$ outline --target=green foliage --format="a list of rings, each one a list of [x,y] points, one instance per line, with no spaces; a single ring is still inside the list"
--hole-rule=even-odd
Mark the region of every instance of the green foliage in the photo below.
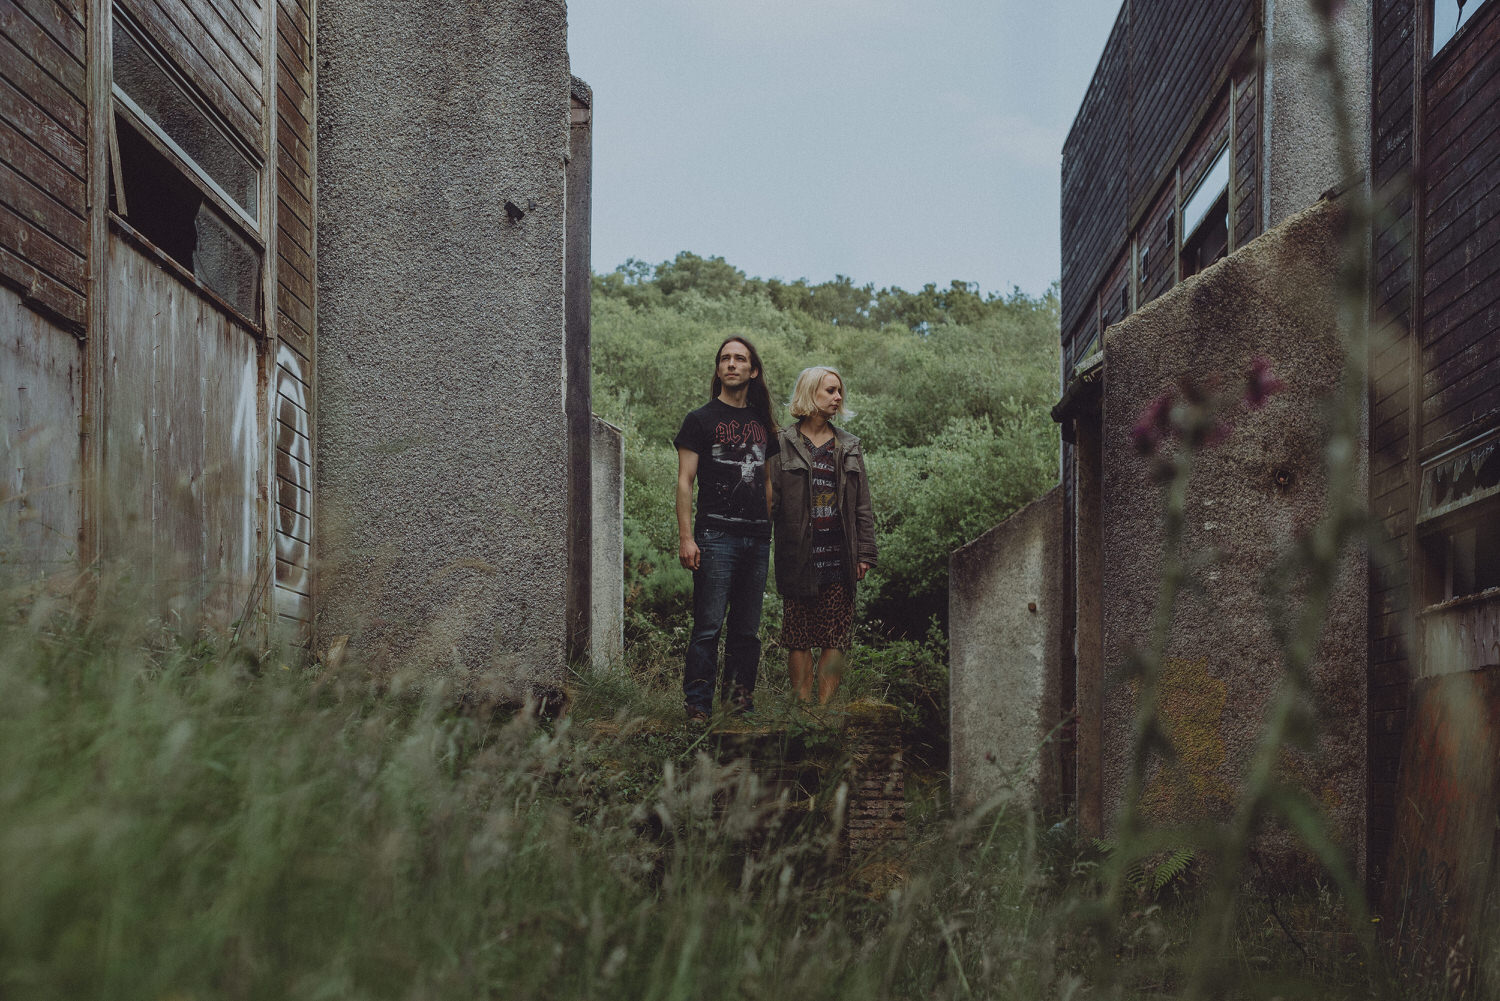
[[[55,612],[0,622],[0,997],[57,1001],[75,998],[385,999],[764,998],[868,999],[1097,996],[1085,976],[1100,945],[1067,929],[1071,899],[1046,892],[1033,819],[1017,808],[944,817],[919,798],[911,802],[906,844],[852,866],[840,859],[837,767],[807,796],[786,796],[767,780],[796,761],[768,760],[753,768],[698,732],[649,718],[656,695],[619,672],[577,678],[573,716],[547,723],[466,709],[442,686],[399,675],[377,688],[352,660],[337,670],[299,667],[210,643],[185,644],[151,632],[129,610],[73,621]],[[1341,966],[1308,979],[1276,930],[1263,923],[1242,928],[1244,997],[1370,997],[1370,983]],[[1190,902],[1123,918],[1125,979],[1149,993],[1172,978],[1197,912]],[[808,719],[797,739],[847,761],[839,733]]]
[[[1126,866],[1123,879],[1125,884],[1141,896],[1158,897],[1168,888],[1180,883],[1188,873],[1197,859],[1197,852],[1190,846],[1183,845],[1166,849],[1146,857],[1133,858]],[[1107,857],[1115,853],[1117,846],[1113,840],[1095,837],[1089,840],[1094,850]]]
[[[708,400],[713,351],[726,335],[743,334],[757,345],[775,401],[786,401],[798,371],[810,364],[832,364],[844,374],[855,416],[846,426],[866,443],[876,514],[881,566],[862,590],[862,609],[882,622],[886,635],[921,639],[933,614],[946,618],[948,553],[1003,519],[1051,485],[1056,476],[1057,430],[1048,413],[1054,398],[1058,348],[1056,295],[982,295],[973,284],[929,285],[917,293],[857,285],[845,275],[818,285],[749,278],[721,258],[685,253],[653,267],[633,260],[594,281],[593,339],[595,407],[601,415],[626,429],[626,525],[628,617],[641,640],[652,625],[668,631],[686,614],[690,579],[678,566],[673,496],[677,456],[670,443],[686,412]]]
[[[947,766],[948,684],[948,640],[935,616],[930,620],[926,634],[918,639],[888,639],[880,634],[881,623],[877,621],[864,623],[843,680],[851,698],[870,698],[897,707],[901,712],[909,751],[916,766],[945,771]]]
[[[1006,840],[975,853],[936,829],[922,858],[888,896],[837,862],[836,779],[814,803],[789,803],[742,763],[706,755],[701,738],[682,728],[662,729],[623,710],[609,722],[572,717],[545,726],[456,710],[442,686],[417,687],[404,678],[379,691],[350,663],[338,673],[293,668],[208,644],[190,648],[132,630],[130,615],[97,624],[0,628],[0,996],[32,999],[295,998],[889,998],[962,996],[961,980],[992,995],[1037,995],[1046,969],[1030,965],[1023,856]],[[612,689],[579,700],[602,710],[632,701],[620,681]]]

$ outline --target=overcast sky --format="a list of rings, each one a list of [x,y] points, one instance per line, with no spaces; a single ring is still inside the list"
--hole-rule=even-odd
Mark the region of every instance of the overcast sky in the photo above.
[[[724,257],[753,276],[823,281],[843,272],[859,282],[916,289],[926,282],[977,281],[984,290],[1042,292],[1058,275],[1059,152],[1119,7],[1115,0],[586,0],[568,0],[572,71],[595,90],[592,266],[607,272],[632,256],[655,264],[683,250]]]

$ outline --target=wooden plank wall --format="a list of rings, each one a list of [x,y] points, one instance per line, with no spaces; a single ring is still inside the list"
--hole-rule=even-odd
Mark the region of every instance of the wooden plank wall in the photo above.
[[[150,572],[158,602],[221,625],[237,620],[250,609],[262,560],[258,527],[263,462],[259,347],[255,335],[175,273],[171,262],[118,233],[110,235],[107,398],[110,448],[105,473],[111,488],[106,518],[109,554]]]
[[[1500,117],[1495,110],[1500,104],[1500,3],[1481,5],[1463,31],[1429,63],[1424,77],[1423,184],[1422,363],[1421,422],[1423,455],[1457,443],[1492,425],[1500,414],[1500,300]]]
[[[275,466],[276,580],[275,603],[282,634],[299,643],[308,641],[313,615],[314,422],[315,239],[314,234],[314,129],[313,22],[311,0],[275,0],[277,145],[274,154],[278,204],[274,251],[277,256],[277,329],[279,340],[275,373],[276,445]]]
[[[76,432],[82,413],[83,346],[75,336],[28,307],[18,293],[0,285],[0,419],[0,564],[5,574],[33,580],[77,568],[81,526],[82,457]]]
[[[1259,235],[1261,219],[1259,195],[1260,185],[1260,145],[1261,131],[1258,71],[1252,68],[1238,78],[1234,86],[1234,159],[1233,172],[1235,189],[1232,194],[1233,210],[1231,247],[1237,249]]]
[[[1371,178],[1377,221],[1372,237],[1372,390],[1370,396],[1370,488],[1372,513],[1383,527],[1387,545],[1370,548],[1368,726],[1369,774],[1367,840],[1368,884],[1375,895],[1385,882],[1393,840],[1397,782],[1411,675],[1407,626],[1411,603],[1413,489],[1410,481],[1411,349],[1412,243],[1413,203],[1410,176],[1414,161],[1414,114],[1415,7],[1412,0],[1375,0],[1373,11]]]
[[[1141,232],[1158,233],[1166,222],[1159,202],[1163,183],[1172,176],[1189,140],[1199,134],[1203,109],[1228,82],[1232,61],[1259,31],[1259,4],[1251,0],[1230,0],[1210,4],[1186,0],[1126,0],[1063,149],[1061,233],[1061,318],[1065,362],[1070,366],[1095,331],[1090,319],[1103,285],[1127,247],[1133,220],[1145,227]],[[1152,263],[1142,302],[1159,295],[1173,255],[1163,251]],[[1244,141],[1253,141],[1258,125],[1253,85],[1247,111],[1254,123]],[[1153,254],[1165,249],[1161,237],[1152,237]],[[1241,175],[1248,185],[1257,183],[1254,169]],[[1239,192],[1242,203],[1254,203],[1253,193]]]
[[[1069,372],[1098,330],[1095,322],[1096,292],[1106,268],[1112,266],[1122,242],[1128,238],[1126,164],[1130,162],[1128,124],[1129,26],[1132,4],[1124,3],[1063,149],[1061,172],[1061,327],[1064,335],[1063,362]]]
[[[1413,675],[1411,616],[1417,603],[1432,598],[1420,592],[1421,549],[1415,536],[1416,469],[1428,458],[1500,423],[1500,339],[1493,334],[1500,323],[1500,122],[1493,113],[1500,96],[1500,7],[1486,3],[1444,51],[1429,59],[1419,27],[1424,9],[1410,0],[1376,0],[1374,33],[1371,168],[1378,217],[1372,245],[1373,388],[1371,394],[1371,505],[1389,543],[1371,554],[1369,725],[1371,813],[1368,832],[1372,890],[1378,892],[1386,880],[1397,810],[1396,792]],[[1420,177],[1420,190],[1413,192],[1412,176]]]
[[[263,70],[260,60],[263,16],[258,0],[119,0],[120,4],[251,149],[262,149],[262,126],[265,119],[262,94]]]
[[[86,37],[83,25],[83,0],[0,0],[0,280],[21,292],[27,304],[78,332],[86,323],[88,234],[86,191],[87,114]]]
[[[1258,29],[1259,4],[1246,0],[1222,0],[1216,3],[1203,3],[1198,0],[1132,0],[1131,67],[1133,99],[1131,103],[1132,162],[1129,209],[1133,219],[1156,195],[1162,178],[1173,168],[1199,110],[1226,81],[1232,58]]]
[[[1199,133],[1180,160],[1181,174],[1181,196],[1184,204],[1189,200],[1202,178],[1217,159],[1217,155],[1228,140],[1229,116],[1229,103],[1228,92],[1224,91],[1216,101],[1210,114]]]

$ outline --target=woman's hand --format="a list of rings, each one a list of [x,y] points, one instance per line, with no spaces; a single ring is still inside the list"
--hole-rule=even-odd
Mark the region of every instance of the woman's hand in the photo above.
[[[859,562],[857,566],[857,580],[863,580],[871,566],[871,565],[865,562]]]

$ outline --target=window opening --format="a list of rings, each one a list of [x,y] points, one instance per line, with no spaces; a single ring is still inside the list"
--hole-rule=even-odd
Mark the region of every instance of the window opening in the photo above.
[[[176,154],[199,173],[220,196],[242,212],[253,228],[259,217],[260,170],[148,50],[143,42],[134,35],[125,21],[117,16],[113,32],[114,96],[127,107]]]
[[[134,229],[245,316],[256,320],[259,316],[261,267],[259,250],[237,232],[199,188],[158,149],[125,115],[116,115],[119,157],[120,199],[111,191],[111,208],[127,220]]]
[[[1182,208],[1182,232],[1184,236],[1181,258],[1182,278],[1193,275],[1228,254],[1228,193],[1229,173],[1228,148],[1226,144]]]
[[[1433,0],[1431,8],[1432,18],[1432,55],[1436,55],[1471,18],[1475,12],[1486,0]]]
[[[1426,547],[1430,557],[1436,561],[1433,578],[1438,593],[1431,596],[1438,601],[1479,593],[1488,589],[1500,587],[1500,519],[1494,517],[1498,512],[1491,509],[1489,518],[1451,528],[1430,539]]]

